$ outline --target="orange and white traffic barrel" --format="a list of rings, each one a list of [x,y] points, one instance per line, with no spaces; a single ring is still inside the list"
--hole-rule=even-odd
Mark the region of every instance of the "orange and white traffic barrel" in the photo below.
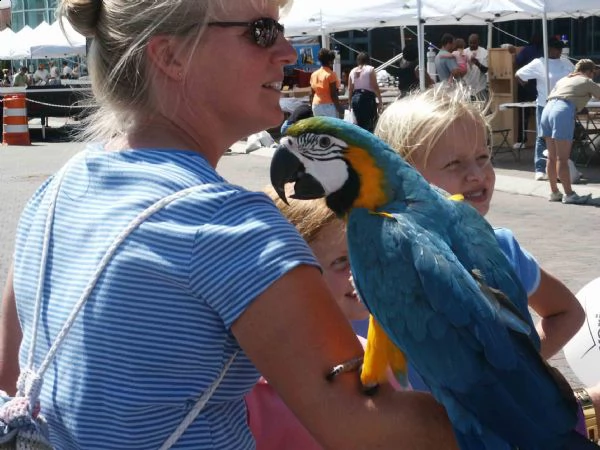
[[[31,145],[29,132],[26,103],[26,96],[23,92],[18,94],[12,94],[4,96],[3,101],[3,145]]]

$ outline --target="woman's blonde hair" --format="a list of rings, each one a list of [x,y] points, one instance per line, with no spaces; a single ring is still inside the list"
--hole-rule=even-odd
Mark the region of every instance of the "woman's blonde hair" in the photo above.
[[[87,128],[82,137],[93,140],[103,140],[124,134],[138,116],[151,113],[157,109],[152,94],[153,72],[149,66],[145,50],[151,38],[158,35],[178,35],[190,40],[182,46],[191,55],[209,21],[216,20],[241,0],[59,0],[57,15],[60,21],[68,20],[75,30],[87,37],[93,38],[89,51],[88,66],[95,98],[100,107],[86,122]],[[281,9],[291,5],[291,0],[249,0],[257,9],[274,4]]]
[[[592,71],[591,72],[595,71],[596,67],[596,65],[592,60],[588,59],[581,59],[576,63],[575,67],[574,72],[581,73],[588,72]]]
[[[327,206],[324,199],[308,200],[296,200],[288,198],[289,206],[281,200],[273,187],[269,186],[264,188],[264,192],[270,197],[281,212],[291,224],[295,226],[303,238],[310,244],[326,226],[338,220],[341,226],[343,223]]]
[[[441,137],[457,119],[468,118],[482,125],[485,131],[488,142],[491,131],[489,124],[489,117],[485,115],[489,105],[489,101],[474,101],[466,88],[461,85],[450,87],[443,83],[423,92],[416,92],[397,100],[386,108],[378,120],[374,133],[386,142],[410,163],[414,165],[413,152],[424,152],[424,161],[426,162],[432,149]]]

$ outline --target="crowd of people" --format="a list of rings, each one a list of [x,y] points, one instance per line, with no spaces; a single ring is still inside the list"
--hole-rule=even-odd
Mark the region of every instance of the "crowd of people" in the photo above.
[[[295,51],[285,38],[278,16],[289,0],[254,0],[224,4],[219,0],[139,0],[133,8],[130,0],[59,0],[58,15],[86,37],[93,37],[89,56],[92,87],[100,108],[88,118],[83,138],[93,143],[40,186],[23,210],[17,230],[14,257],[3,296],[0,324],[0,389],[26,396],[47,420],[51,445],[60,449],[93,448],[222,448],[226,449],[279,448],[273,436],[282,436],[288,448],[388,448],[451,449],[458,448],[446,413],[411,371],[412,391],[383,386],[371,397],[363,394],[357,372],[342,373],[332,384],[323,376],[334,366],[361,357],[366,313],[352,287],[343,224],[320,202],[282,204],[272,192],[251,192],[220,177],[215,168],[229,146],[248,135],[283,123],[279,92],[284,67],[297,60]],[[430,182],[451,193],[459,193],[484,216],[489,211],[495,179],[487,142],[487,119],[474,99],[487,95],[481,83],[488,68],[477,35],[471,35],[467,47],[457,54],[445,37],[438,74],[472,80],[468,90],[438,86],[421,93],[412,92],[382,111],[381,96],[367,54],[360,54],[348,80],[350,103],[359,125],[374,132],[406,158]],[[572,293],[523,249],[510,230],[497,229],[496,238],[527,289],[529,305],[542,316],[538,326],[543,358],[553,356],[580,328],[585,314]],[[286,125],[311,115],[338,116],[342,112],[331,50],[318,52],[322,67],[311,76],[311,108],[296,113]],[[38,79],[47,81],[58,68],[39,65]],[[587,390],[600,412],[600,386]],[[240,77],[239,67],[253,67]]]
[[[577,69],[563,53],[564,42],[554,36],[548,40],[548,87],[546,80],[546,64],[539,37],[534,35],[528,44],[517,53],[515,59],[516,71],[515,76],[519,86],[517,101],[536,101],[536,134],[534,150],[534,179],[539,181],[550,180],[550,201],[561,201],[566,204],[586,204],[590,199],[591,195],[579,195],[572,190],[568,166],[574,133],[576,113],[583,109],[591,97],[599,98],[600,87],[592,80],[599,70],[591,60],[581,60]],[[488,51],[480,46],[478,34],[470,34],[466,48],[463,40],[446,33],[441,38],[440,49],[435,58],[435,65],[438,81],[449,84],[461,84],[467,87],[472,98],[481,101],[487,101],[490,97],[487,78],[488,66]],[[514,144],[515,148],[523,148],[527,139],[527,133],[521,125],[528,122],[528,108],[518,113],[526,116],[518,118],[519,128],[515,133],[519,141]],[[558,190],[557,179],[560,179],[563,185],[564,195]],[[555,119],[557,108],[568,109]],[[549,98],[554,113],[550,113],[549,108],[545,108]],[[575,94],[572,87],[565,90],[565,82],[567,86],[577,85]],[[516,54],[516,47],[510,46],[509,51]],[[547,110],[545,122],[542,118],[543,110]],[[547,122],[551,117],[554,128]],[[561,81],[558,91],[555,86]],[[566,78],[571,81],[562,82]],[[547,158],[543,152],[549,153]]]
[[[21,87],[34,86],[57,85],[61,84],[61,80],[70,79],[77,79],[86,74],[81,74],[81,65],[76,62],[71,65],[69,61],[63,60],[61,70],[57,67],[56,62],[51,60],[48,64],[49,69],[46,69],[46,64],[42,62],[39,63],[37,69],[31,74],[26,66],[20,66],[16,74],[13,75],[12,70],[7,68],[2,70],[2,78],[0,81],[0,86],[5,87]]]

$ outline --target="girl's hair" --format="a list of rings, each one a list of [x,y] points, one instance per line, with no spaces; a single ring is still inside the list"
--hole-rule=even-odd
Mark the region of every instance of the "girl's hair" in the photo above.
[[[576,63],[575,67],[574,72],[581,73],[587,72],[589,71],[593,71],[596,69],[596,65],[592,60],[588,59],[581,59]]]
[[[89,51],[89,69],[94,95],[99,108],[86,122],[88,129],[84,133],[84,139],[101,140],[124,134],[137,117],[158,110],[152,95],[153,72],[148,63],[145,50],[151,38],[157,35],[178,35],[188,39],[182,46],[190,58],[208,21],[215,20],[230,8],[234,8],[238,0],[59,0],[57,16],[64,27],[64,20],[68,20],[75,29],[85,36],[93,38]],[[259,9],[266,4],[276,4],[281,9],[292,4],[290,0],[248,0]]]
[[[454,42],[456,48],[460,48],[464,49],[466,45],[465,40],[461,38],[456,38]]]
[[[423,92],[417,92],[397,100],[386,108],[378,120],[375,133],[379,137],[385,141],[405,159],[410,163],[414,164],[413,153],[417,151],[425,152],[424,161],[426,162],[430,152],[440,138],[453,124],[457,119],[469,118],[482,125],[489,140],[491,131],[486,113],[490,102],[475,101],[471,100],[468,90],[461,85],[450,87],[443,83]]]
[[[315,239],[325,226],[338,220],[342,224],[341,220],[337,218],[333,212],[327,206],[324,199],[310,200],[295,200],[288,197],[289,205],[285,204],[279,197],[273,187],[267,186],[263,190],[272,200],[281,212],[291,224],[295,226],[303,238],[309,243]]]

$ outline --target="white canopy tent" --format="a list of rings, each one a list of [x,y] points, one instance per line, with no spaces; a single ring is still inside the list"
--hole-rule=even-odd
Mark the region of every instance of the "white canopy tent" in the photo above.
[[[44,22],[34,30],[33,36],[29,42],[31,53],[31,58],[50,58],[61,57],[69,55],[85,55],[86,51],[86,42],[85,37],[75,31],[69,23],[65,21],[64,26],[64,31],[61,29],[59,21],[55,21],[51,26]],[[37,29],[43,26],[42,30]]]
[[[14,60],[19,59],[44,58],[55,58],[73,55],[78,55],[83,56],[86,52],[86,42],[85,37],[76,32],[68,23],[65,23],[65,34],[57,21],[50,26],[47,22],[43,22],[34,29],[28,26],[26,26],[17,33],[8,28],[0,32],[0,59]]]
[[[18,35],[8,28],[0,32],[0,59],[11,60],[15,59],[19,59],[28,57],[28,48],[22,45]]]
[[[421,87],[425,86],[425,62],[423,25],[477,25],[488,24],[488,43],[490,43],[492,23],[512,20],[543,19],[544,51],[547,56],[547,19],[600,15],[600,0],[573,0],[569,2],[562,0],[455,0],[445,4],[437,0],[371,0],[368,5],[357,0],[303,0],[295,2],[289,14],[283,17],[282,21],[286,27],[286,34],[290,36],[306,34],[323,35],[337,31],[388,26],[416,25],[418,29],[419,65],[421,69]]]

